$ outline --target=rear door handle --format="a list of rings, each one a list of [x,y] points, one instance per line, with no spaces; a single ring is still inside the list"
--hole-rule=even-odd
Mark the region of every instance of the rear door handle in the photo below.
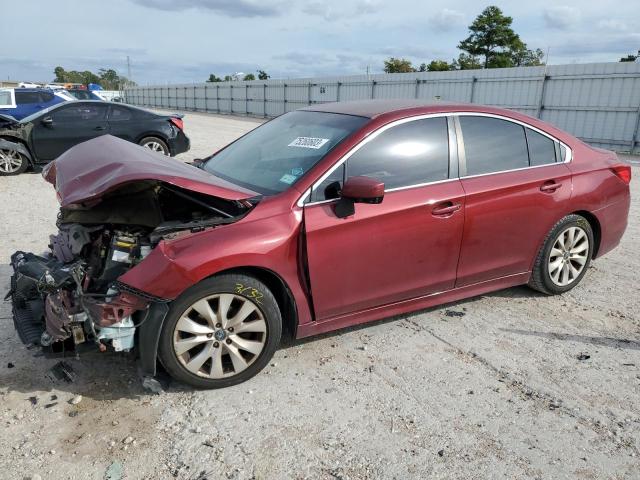
[[[562,186],[562,183],[557,183],[554,181],[543,184],[539,189],[543,192],[553,193],[554,192]]]
[[[461,209],[462,205],[458,203],[449,202],[445,202],[436,205],[432,210],[432,215],[437,216],[447,216],[452,214]]]

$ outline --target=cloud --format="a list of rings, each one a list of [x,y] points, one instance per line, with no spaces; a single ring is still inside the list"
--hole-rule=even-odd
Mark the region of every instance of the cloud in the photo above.
[[[574,7],[558,5],[546,8],[543,14],[543,18],[547,27],[554,29],[565,29],[571,27],[579,21],[580,17],[580,11]]]
[[[428,23],[434,30],[442,32],[451,30],[464,25],[464,14],[458,11],[445,8],[429,18]]]
[[[242,17],[264,17],[277,16],[283,13],[280,3],[268,2],[265,0],[259,2],[250,0],[184,0],[180,1],[172,0],[132,0],[133,2],[145,7],[161,10],[170,11],[180,11],[195,8],[209,10],[222,15],[235,18]]]
[[[337,8],[333,8],[325,1],[314,1],[306,3],[302,9],[302,12],[309,15],[322,17],[327,21],[336,20],[340,18],[351,18],[364,15],[376,14],[380,9],[382,5],[379,0],[359,0],[352,4],[344,3],[340,4]]]
[[[599,29],[603,30],[612,31],[627,31],[630,27],[624,22],[619,20],[613,19],[604,19],[599,21],[597,25]]]

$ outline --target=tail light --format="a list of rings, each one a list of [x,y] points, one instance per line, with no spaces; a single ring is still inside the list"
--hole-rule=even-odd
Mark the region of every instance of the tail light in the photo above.
[[[611,167],[611,171],[626,184],[629,184],[632,176],[631,171],[631,167],[628,165],[617,165],[619,166]]]
[[[175,117],[171,117],[169,120],[171,123],[175,125],[178,129],[183,130],[184,128],[184,123],[182,119],[180,118]]]

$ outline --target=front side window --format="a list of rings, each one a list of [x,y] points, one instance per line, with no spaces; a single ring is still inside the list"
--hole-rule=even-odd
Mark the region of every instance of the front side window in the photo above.
[[[283,115],[257,128],[208,159],[203,166],[204,170],[214,175],[236,184],[265,195],[277,194],[289,188],[328,154],[336,145],[362,127],[370,119],[358,116],[321,112],[295,111]]]
[[[535,166],[556,163],[556,152],[554,140],[531,129],[525,128],[529,154],[530,166]]]
[[[386,190],[448,179],[449,173],[449,154],[447,121],[445,117],[437,117],[411,121],[395,126],[383,132],[354,153],[347,161],[347,178],[355,176],[368,176],[384,182]]]
[[[93,121],[98,120],[104,120],[107,109],[107,105],[93,104],[69,105],[55,111],[52,115],[53,120],[59,122]]]
[[[508,121],[489,117],[475,116],[459,116],[465,150],[467,175],[475,175],[491,173],[529,167],[529,162],[524,126]]]

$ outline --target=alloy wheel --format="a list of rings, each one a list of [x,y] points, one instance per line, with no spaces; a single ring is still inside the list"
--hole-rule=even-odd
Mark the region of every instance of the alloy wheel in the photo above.
[[[22,166],[23,162],[23,158],[19,153],[15,151],[5,150],[0,150],[0,171],[4,173],[14,173],[18,171]]]
[[[590,251],[589,239],[587,234],[582,228],[575,226],[571,226],[562,231],[555,240],[550,252],[548,262],[548,269],[549,275],[553,283],[561,287],[569,285],[578,279],[584,269],[587,262]]]
[[[164,146],[160,143],[156,141],[148,141],[141,145],[153,151],[161,153],[165,155],[167,155],[167,153]]]
[[[269,330],[263,314],[257,304],[245,297],[230,293],[220,293],[200,299],[190,306],[180,317],[175,326],[173,337],[173,350],[178,360],[184,368],[193,374],[210,379],[218,379],[231,377],[245,370],[256,361],[265,346]]]

